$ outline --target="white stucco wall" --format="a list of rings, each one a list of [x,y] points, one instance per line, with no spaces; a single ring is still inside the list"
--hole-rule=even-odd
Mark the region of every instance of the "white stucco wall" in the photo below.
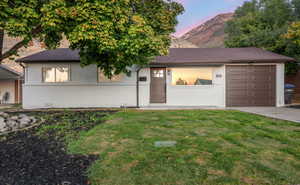
[[[130,77],[125,77],[121,82],[113,83],[98,83],[97,76],[97,69],[95,65],[88,66],[83,68],[77,63],[66,63],[57,65],[68,65],[70,68],[70,82],[62,83],[42,83],[42,66],[55,66],[58,64],[48,64],[27,64],[25,79],[25,83],[23,86],[23,107],[28,109],[37,108],[64,108],[87,107],[109,107],[132,106],[136,106],[136,73],[133,71]],[[172,78],[171,72],[167,72],[167,101],[166,106],[212,106],[225,107],[225,66],[214,67],[213,74],[213,85],[203,86],[174,86],[171,84]],[[151,106],[150,101],[150,68],[141,69],[140,76],[148,77],[146,82],[140,82],[140,87],[139,100],[140,106]],[[276,82],[277,86],[277,106],[282,106],[284,102],[284,64],[275,64],[277,67],[277,78]],[[167,71],[171,69],[167,68]]]
[[[54,64],[48,63],[50,64],[28,64],[26,67],[25,83],[23,86],[23,107],[28,109],[37,108],[62,108],[85,107],[109,107],[132,106],[136,106],[136,73],[133,71],[130,77],[125,76],[121,82],[107,83],[98,83],[97,67],[94,64],[83,68],[77,63]],[[42,83],[42,67],[57,66],[70,66],[70,82],[60,83]],[[150,102],[144,98],[149,97],[148,86],[149,82],[140,82],[140,105],[146,105]],[[149,81],[148,74],[144,74],[150,70],[142,70],[140,73],[141,76],[147,76]]]
[[[9,98],[8,102],[4,102],[6,103],[10,103],[9,104],[15,103],[15,80],[0,80],[0,99],[1,101],[5,92],[9,92],[10,95]]]
[[[172,77],[171,73],[167,75],[167,105],[174,106],[212,106],[225,107],[225,98],[224,94],[225,82],[225,66],[219,67],[213,67],[213,85],[193,86],[181,86],[171,85]]]
[[[283,64],[276,64],[276,105],[277,107],[281,107],[285,105],[284,102],[284,92],[285,76],[285,65]]]

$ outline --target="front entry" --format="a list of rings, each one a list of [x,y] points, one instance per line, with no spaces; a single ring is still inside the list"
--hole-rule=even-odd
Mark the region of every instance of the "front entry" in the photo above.
[[[151,68],[151,75],[150,94],[150,103],[166,103],[166,68]]]

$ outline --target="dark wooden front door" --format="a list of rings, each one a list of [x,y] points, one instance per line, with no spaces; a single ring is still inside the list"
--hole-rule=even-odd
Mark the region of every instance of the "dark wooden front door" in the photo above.
[[[231,107],[238,106],[276,106],[276,65],[234,65],[232,66],[226,66],[226,101],[227,106]]]
[[[166,68],[151,68],[151,76],[150,95],[150,103],[166,103]]]

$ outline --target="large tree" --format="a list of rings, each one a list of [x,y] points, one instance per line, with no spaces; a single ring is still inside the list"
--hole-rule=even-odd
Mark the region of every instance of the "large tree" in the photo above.
[[[0,30],[4,30],[9,36],[22,38],[22,40],[6,52],[1,55],[0,61],[11,56],[16,54],[21,47],[26,47],[33,38],[37,38],[44,42],[49,49],[57,48],[64,35],[70,43],[70,49],[79,49],[82,66],[91,64],[95,64],[103,70],[107,76],[123,72],[128,74],[128,67],[134,65],[143,65],[148,63],[154,56],[166,54],[170,43],[170,35],[174,30],[177,23],[176,17],[183,12],[183,7],[179,4],[170,0],[2,0],[0,3]]]
[[[225,30],[228,35],[225,41],[225,45],[228,47],[257,47],[293,57],[299,60],[300,58],[300,45],[296,45],[295,43],[284,37],[290,24],[294,21],[300,20],[300,0],[252,0],[245,3],[235,11],[235,15],[233,20],[229,21]],[[286,73],[295,73],[298,69],[298,65],[294,63],[287,64]]]

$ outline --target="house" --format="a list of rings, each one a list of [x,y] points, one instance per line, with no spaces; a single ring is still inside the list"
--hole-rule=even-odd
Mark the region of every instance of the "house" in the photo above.
[[[44,51],[16,60],[25,66],[25,82],[23,86],[23,107],[28,109],[37,108],[106,107],[137,107],[160,106],[211,106],[222,107],[245,106],[284,106],[284,62],[294,62],[294,59],[256,48],[212,48],[208,49],[198,48],[171,48],[168,56],[159,56],[146,67],[142,68],[132,67],[132,72],[130,76],[122,74],[115,76],[111,79],[107,79],[95,64],[80,68],[80,59],[78,52],[65,48]]]
[[[19,72],[13,69],[6,65],[2,64],[0,64],[0,104],[12,104],[21,103],[22,89],[22,73]]]

